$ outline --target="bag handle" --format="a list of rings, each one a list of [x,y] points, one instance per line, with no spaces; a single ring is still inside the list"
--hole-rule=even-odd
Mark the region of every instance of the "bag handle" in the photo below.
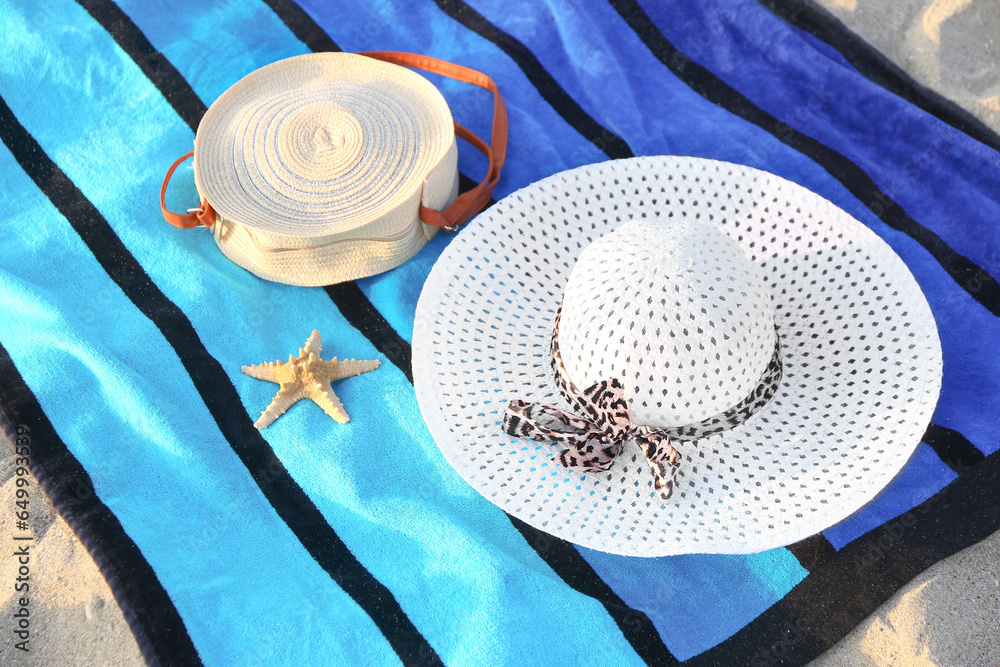
[[[456,231],[458,226],[480,211],[488,201],[499,178],[502,167],[505,161],[508,125],[506,106],[494,81],[488,76],[478,71],[425,55],[392,51],[368,51],[357,54],[392,64],[409,67],[443,75],[456,80],[479,86],[493,93],[494,97],[493,121],[490,145],[462,125],[454,123],[455,134],[483,153],[487,158],[489,165],[486,176],[477,186],[458,196],[443,212],[420,205],[420,218],[426,224],[443,228],[450,232]],[[168,184],[174,172],[179,165],[194,154],[193,150],[174,162],[167,172],[162,185],[160,195],[161,211],[167,222],[179,228],[186,229],[200,226],[211,227],[216,220],[215,212],[207,201],[202,197],[198,208],[189,209],[186,214],[173,213],[166,208],[165,195]]]
[[[187,210],[187,214],[180,214],[169,211],[166,207],[165,196],[167,186],[174,172],[179,165],[194,154],[193,150],[174,162],[167,172],[161,188],[160,197],[161,211],[166,221],[175,226],[184,229],[192,228],[202,224],[206,227],[211,227],[215,221],[215,212],[205,199],[201,199],[200,207]]]
[[[480,211],[488,201],[498,180],[505,160],[508,129],[508,121],[505,103],[494,81],[488,76],[476,70],[424,55],[392,51],[366,51],[359,54],[381,61],[431,72],[481,87],[493,93],[494,98],[493,121],[490,146],[461,124],[455,123],[455,134],[483,153],[487,158],[489,166],[486,176],[477,186],[458,196],[443,212],[420,205],[420,217],[425,224],[441,227],[450,232],[456,231],[458,226]]]

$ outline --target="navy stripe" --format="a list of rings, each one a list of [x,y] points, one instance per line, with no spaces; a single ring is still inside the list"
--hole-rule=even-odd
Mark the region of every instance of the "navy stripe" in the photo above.
[[[995,150],[1000,150],[1000,136],[982,121],[956,103],[917,82],[902,69],[862,39],[853,33],[837,18],[826,9],[812,2],[781,0],[757,0],[763,7],[797,28],[814,36],[832,46],[860,73],[875,83]]]
[[[436,653],[405,614],[391,592],[368,572],[353,555],[308,496],[289,474],[249,418],[230,379],[217,360],[208,353],[186,315],[162,293],[127,249],[101,214],[50,158],[21,124],[4,101],[0,97],[0,135],[23,169],[68,221],[109,276],[140,311],[151,320],[174,350],[223,435],[248,470],[267,500],[316,561],[331,577],[373,620],[404,664],[427,663],[429,658],[438,660]]]
[[[306,12],[291,0],[263,0],[275,13],[278,17],[290,30],[302,42],[313,52],[341,51],[341,49],[324,30],[317,25]]]
[[[526,46],[514,37],[500,30],[474,9],[460,0],[433,0],[445,13],[473,32],[490,41],[511,57],[550,106],[571,126],[584,137],[612,159],[633,157],[634,153],[625,140],[601,125],[587,113],[555,80]]]
[[[145,36],[124,12],[110,0],[76,0],[112,37],[116,42],[136,64],[190,128],[196,132],[201,119],[207,110],[205,105],[172,64],[158,51],[152,45]]]
[[[379,352],[404,373],[408,380],[412,385],[411,346],[391,326],[371,303],[357,285],[352,281],[330,286],[324,288],[340,312],[351,325],[365,336]]]
[[[59,513],[83,544],[106,580],[132,631],[143,656],[149,665],[202,665],[201,661],[179,613],[151,567],[115,516],[96,494],[90,477],[59,436],[4,347],[0,345],[0,426],[13,443],[24,437],[28,438],[30,471]]]
[[[1000,316],[1000,286],[994,278],[970,260],[952,249],[932,231],[915,221],[885,193],[881,191],[863,170],[848,159],[815,139],[795,130],[760,108],[701,65],[697,64],[675,48],[634,0],[608,0],[660,62],[705,99],[764,130],[780,141],[811,158],[825,169],[888,226],[908,235],[926,249],[961,288],[995,315]]]
[[[951,429],[931,423],[928,428],[922,440],[931,447],[950,468],[959,475],[965,475],[976,465],[985,459],[985,455],[960,433]]]
[[[821,568],[812,573],[783,598],[729,639],[684,663],[697,666],[746,664],[783,665],[801,665],[813,659],[844,636],[907,582],[935,563],[988,537],[1000,528],[1000,454],[992,454],[967,474],[958,478],[930,499],[845,546]]]

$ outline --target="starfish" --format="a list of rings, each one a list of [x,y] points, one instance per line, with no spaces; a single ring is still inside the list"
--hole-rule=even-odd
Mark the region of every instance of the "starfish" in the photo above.
[[[242,367],[242,371],[249,376],[281,384],[278,393],[254,425],[259,429],[267,427],[298,401],[304,398],[312,400],[337,422],[346,424],[350,418],[340,400],[330,386],[332,381],[361,374],[376,369],[381,363],[377,360],[348,360],[338,361],[336,357],[330,360],[321,359],[322,342],[319,330],[314,330],[296,357],[290,354],[287,362],[277,361]]]

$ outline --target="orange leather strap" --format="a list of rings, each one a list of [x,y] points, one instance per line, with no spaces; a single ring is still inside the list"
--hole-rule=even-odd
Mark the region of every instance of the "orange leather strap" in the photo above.
[[[476,70],[424,55],[391,51],[367,51],[360,54],[377,60],[439,74],[481,87],[493,93],[494,97],[493,122],[490,146],[462,125],[455,123],[455,134],[485,154],[489,164],[487,174],[477,186],[458,196],[452,204],[442,211],[420,206],[421,221],[429,225],[442,227],[449,231],[456,231],[459,225],[480,211],[489,199],[498,180],[505,160],[508,128],[508,118],[505,104],[494,81],[488,76]]]
[[[161,210],[166,221],[175,226],[184,229],[192,228],[201,224],[209,228],[215,223],[215,212],[204,198],[201,199],[200,207],[196,209],[189,209],[188,214],[180,214],[169,211],[166,207],[165,200],[165,195],[168,184],[174,172],[179,165],[194,154],[193,150],[174,162],[167,172],[161,188],[160,196]]]

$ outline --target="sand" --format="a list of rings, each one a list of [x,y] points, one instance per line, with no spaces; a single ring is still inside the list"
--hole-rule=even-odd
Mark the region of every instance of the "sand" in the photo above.
[[[908,584],[831,649],[810,664],[814,667],[923,666],[997,666],[1000,662],[1000,531],[985,540],[931,567]]]
[[[1000,531],[984,541],[933,566],[908,584],[834,647],[812,663],[816,667],[852,667],[898,665],[987,666],[1000,664]],[[1000,3],[995,0],[818,0],[826,8],[922,84],[950,98],[1000,133]],[[136,643],[104,579],[82,545],[32,481],[30,534],[34,537],[31,569],[30,654],[14,649],[14,636],[4,631],[2,654],[6,665],[144,665]],[[0,443],[0,506],[13,507],[16,488],[11,448]],[[17,592],[6,586],[0,596],[3,618],[10,620],[19,607]],[[13,558],[0,559],[0,581],[14,581],[18,565]],[[6,511],[0,514],[0,535],[15,535],[14,518]]]
[[[959,104],[996,131],[1000,131],[1000,3],[995,0],[816,0],[850,29],[903,69],[918,82]]]
[[[17,529],[15,515],[10,511],[0,512],[0,535],[4,536],[4,557],[0,559],[0,582],[4,582],[0,596],[0,613],[5,620],[0,626],[3,630],[0,663],[6,666],[24,665],[54,667],[64,665],[111,666],[144,664],[134,637],[97,566],[64,520],[58,515],[33,478],[27,486],[17,487],[12,445],[0,434],[0,508],[15,508],[17,488],[22,488],[28,491],[29,530]],[[7,557],[11,545],[29,545],[27,582],[30,590],[17,592],[12,583],[20,576],[18,559]],[[20,613],[22,596],[28,600],[29,641],[26,653],[15,646],[21,639],[14,636],[13,614]],[[34,539],[14,543],[11,537],[30,537]]]

